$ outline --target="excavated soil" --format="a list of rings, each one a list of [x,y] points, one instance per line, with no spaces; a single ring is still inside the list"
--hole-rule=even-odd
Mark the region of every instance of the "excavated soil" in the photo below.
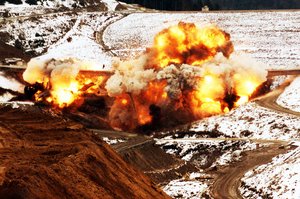
[[[119,155],[115,152],[97,136],[83,127],[78,123],[65,118],[61,115],[37,106],[33,106],[23,105],[15,109],[10,105],[0,105],[0,198],[109,198],[168,198],[168,196],[155,186],[145,175],[138,171],[121,159]]]

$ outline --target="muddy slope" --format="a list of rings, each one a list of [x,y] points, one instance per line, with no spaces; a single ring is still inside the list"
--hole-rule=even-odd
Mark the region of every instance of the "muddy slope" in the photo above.
[[[76,123],[63,118],[63,116],[59,116],[35,106],[24,106],[14,109],[9,106],[0,105],[0,198],[108,198],[169,198],[160,190],[146,177],[140,172],[136,170],[123,161],[110,147],[93,134],[86,130]]]

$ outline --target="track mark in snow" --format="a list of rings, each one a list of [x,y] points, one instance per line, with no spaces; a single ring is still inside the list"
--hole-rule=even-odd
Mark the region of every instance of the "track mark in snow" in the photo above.
[[[123,16],[119,18],[115,19],[114,19],[110,21],[100,30],[96,34],[96,42],[100,44],[105,52],[112,54],[110,55],[116,57],[117,55],[112,51],[111,51],[112,49],[107,45],[106,44],[104,41],[103,37],[107,28],[114,23],[120,20],[129,15],[130,14],[123,14]]]

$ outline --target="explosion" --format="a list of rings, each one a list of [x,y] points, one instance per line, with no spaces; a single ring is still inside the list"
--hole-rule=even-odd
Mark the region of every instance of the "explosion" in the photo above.
[[[151,130],[165,126],[176,125],[213,115],[225,113],[235,107],[247,102],[256,88],[266,80],[266,72],[262,66],[247,57],[233,53],[233,46],[229,34],[214,26],[198,27],[194,24],[181,22],[177,26],[173,26],[162,31],[155,36],[153,46],[147,49],[145,54],[133,60],[123,61],[116,58],[113,62],[114,73],[108,79],[102,76],[86,77],[79,75],[83,65],[73,60],[58,61],[53,60],[43,64],[33,61],[28,64],[28,68],[23,75],[25,80],[30,84],[41,83],[49,92],[47,96],[42,97],[60,108],[67,107],[80,99],[87,93],[94,93],[105,85],[105,93],[114,100],[107,117],[114,129],[133,130],[139,128],[145,128]],[[40,91],[34,95],[41,100]]]
[[[189,23],[179,22],[178,26],[173,26],[160,32],[155,38],[153,47],[149,50],[151,51],[150,56],[151,63],[149,65],[156,68],[163,67],[167,66],[171,64],[183,64],[183,63],[195,66],[199,66],[206,61],[211,59],[215,56],[217,52],[222,52],[225,57],[229,57],[233,50],[233,46],[229,34],[213,26],[198,28],[195,24]]]
[[[61,108],[67,107],[74,103],[75,101],[79,102],[84,94],[88,93],[92,93],[99,94],[99,89],[102,84],[105,80],[105,77],[101,76],[93,76],[86,74],[79,73],[81,69],[89,68],[89,66],[77,60],[72,59],[60,60],[55,60],[53,59],[45,62],[37,59],[32,59],[28,64],[27,68],[23,74],[23,77],[25,81],[31,84],[39,87],[37,92],[33,92],[33,96],[36,101],[45,101]],[[32,89],[36,89],[33,86]],[[30,87],[29,88],[30,93]]]

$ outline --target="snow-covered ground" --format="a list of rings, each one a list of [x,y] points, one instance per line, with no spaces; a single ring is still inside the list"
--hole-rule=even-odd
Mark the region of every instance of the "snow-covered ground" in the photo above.
[[[41,53],[45,51],[48,47],[56,42],[66,34],[74,24],[76,20],[76,16],[72,14],[66,15],[57,15],[41,17],[37,17],[28,19],[15,20],[11,22],[1,23],[0,26],[0,33],[9,35],[5,42],[12,46],[21,47],[26,51],[32,51],[36,53]]]
[[[241,153],[246,150],[255,150],[258,145],[250,142],[243,142],[239,145],[237,141],[223,141],[216,139],[205,138],[210,135],[221,137],[226,137],[239,138],[243,138],[251,140],[256,139],[260,144],[262,140],[271,141],[275,141],[284,140],[299,143],[300,133],[300,121],[299,117],[287,114],[277,112],[258,106],[256,103],[252,102],[235,109],[229,113],[209,118],[196,122],[188,129],[181,129],[172,133],[166,133],[163,137],[156,140],[158,144],[167,152],[177,156],[187,161],[191,161],[199,167],[206,165],[210,161],[210,168],[217,166],[227,165],[234,161],[239,161]],[[298,189],[300,176],[299,167],[300,169],[300,150],[299,146],[296,150],[292,150],[290,153],[274,158],[272,163],[260,167],[253,172],[249,172],[243,179],[244,184],[242,192],[246,198],[299,198],[299,193]],[[173,193],[181,193],[182,190],[172,193],[175,197],[177,195]],[[176,190],[177,185],[175,182],[173,190]],[[212,160],[212,153],[217,157]],[[204,151],[206,155],[202,154]]]
[[[204,183],[196,180],[192,177],[196,174],[194,173],[193,173],[190,175],[190,179],[180,179],[174,180],[168,183],[163,189],[167,194],[174,198],[191,199],[195,199],[202,198],[202,197],[206,190],[207,192],[207,184]]]
[[[25,92],[24,91],[24,85],[14,79],[9,78],[5,76],[3,72],[0,71],[0,87],[6,89],[14,91],[21,93]]]
[[[4,94],[0,96],[0,103],[7,102],[15,96],[11,94],[12,93],[7,92],[5,93]]]
[[[106,5],[108,11],[112,11],[116,10],[116,8],[119,4],[119,2],[115,0],[102,0],[103,3],[106,4]]]
[[[120,4],[117,0],[88,0],[84,1],[76,0],[37,0],[37,5],[29,4],[25,0],[21,0],[22,4],[13,4],[8,2],[4,0],[0,6],[0,16],[4,16],[6,11],[9,16],[5,16],[6,17],[25,16],[47,14],[55,12],[68,12],[73,11],[76,9],[77,11],[84,8],[92,8],[98,11],[115,11]],[[126,6],[126,4],[122,3],[124,9]]]
[[[245,105],[241,106],[226,114],[212,117],[194,123],[190,129],[190,131],[194,131],[196,134],[204,131],[217,132],[222,136],[229,137],[249,137],[259,139],[270,139],[291,140],[300,138],[300,121],[299,117],[283,113],[280,113],[261,107],[255,103],[252,102]]]
[[[123,16],[116,13],[87,13],[79,16],[71,30],[64,35],[61,39],[54,44],[49,47],[48,51],[44,55],[39,58],[43,59],[47,59],[56,58],[56,59],[74,57],[83,61],[90,65],[95,65],[92,68],[100,70],[104,69],[106,70],[110,69],[112,56],[107,51],[106,53],[104,47],[100,45],[98,41],[96,41],[97,37],[101,37],[101,35],[97,36],[98,32],[102,30],[105,26]]]
[[[99,32],[113,21],[117,20],[124,15],[116,13],[88,12],[90,13],[78,14],[61,14],[22,20],[17,20],[11,23],[2,23],[0,26],[0,33],[7,33],[10,35],[7,43],[14,46],[17,42],[21,43],[23,48],[27,51],[32,51],[37,54],[44,54],[38,59],[49,59],[54,58],[58,59],[65,58],[75,58],[84,61],[90,68],[102,70],[102,69],[109,70],[111,65],[111,61],[112,57],[109,52],[105,51],[104,46],[100,45],[101,36]]]
[[[107,144],[112,145],[119,143],[126,142],[124,139],[112,139],[107,137],[103,137],[102,140],[106,142]]]
[[[180,21],[191,22],[201,25],[209,23],[215,24],[226,31],[231,34],[231,38],[234,42],[235,48],[238,52],[245,52],[260,61],[264,62],[271,68],[294,68],[298,66],[300,61],[300,36],[299,32],[300,28],[300,11],[295,11],[277,12],[239,12],[187,13],[142,13],[132,14],[112,25],[105,31],[104,40],[109,47],[114,50],[115,54],[119,56],[130,57],[136,56],[145,50],[145,47],[151,46],[154,36],[163,29],[176,24]]]
[[[218,139],[200,139],[195,136],[186,135],[184,138],[175,138],[172,136],[167,136],[163,138],[159,139],[155,139],[157,145],[161,146],[167,153],[177,156],[186,161],[192,161],[200,168],[205,168],[223,165],[227,165],[233,161],[238,161],[240,157],[242,151],[252,150],[256,149],[256,145],[257,144],[243,141],[234,141]]]
[[[208,170],[227,165],[233,162],[239,161],[241,157],[241,153],[250,150],[255,150],[257,144],[244,141],[226,141],[219,139],[197,139],[196,136],[187,136],[183,138],[176,138],[173,135],[158,139],[155,139],[157,144],[168,153],[176,156],[196,166],[200,170],[196,173],[192,173],[187,177],[185,177],[171,181],[162,189],[173,198],[206,198],[202,195],[207,193],[211,184],[209,179],[213,177],[205,173]]]
[[[277,100],[277,103],[282,106],[291,110],[298,112],[300,112],[300,77],[298,77],[289,85],[279,97]]]
[[[245,198],[274,198],[287,199],[285,198],[294,199],[300,199],[300,191],[299,187],[300,179],[300,147],[286,154],[278,156],[272,160],[272,162],[268,164],[260,166],[252,171],[247,172],[242,181],[243,187],[242,185],[241,192]]]

